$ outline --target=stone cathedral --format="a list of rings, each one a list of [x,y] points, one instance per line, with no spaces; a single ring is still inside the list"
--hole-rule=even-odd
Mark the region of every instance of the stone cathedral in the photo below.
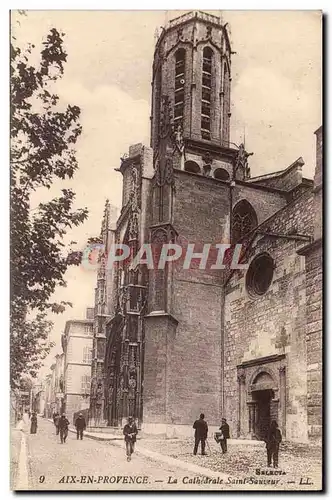
[[[263,439],[271,419],[277,419],[285,439],[304,442],[310,439],[320,439],[322,432],[322,246],[321,204],[322,188],[322,128],[317,129],[317,161],[314,181],[302,177],[303,158],[298,158],[289,166],[277,165],[277,172],[254,177],[250,174],[249,155],[243,146],[230,143],[231,58],[232,49],[227,28],[218,17],[201,12],[190,12],[169,22],[156,41],[152,74],[151,146],[132,145],[117,169],[123,177],[122,210],[115,227],[110,224],[110,203],[106,203],[101,232],[105,252],[101,253],[95,298],[94,337],[89,416],[91,426],[121,426],[128,415],[133,415],[144,432],[174,436],[192,433],[192,423],[203,411],[211,429],[219,425],[223,415],[229,421],[232,437]],[[180,242],[184,245],[192,243],[199,254],[203,244],[243,243],[242,259],[249,267],[245,270],[200,268],[196,265],[186,269],[174,262],[167,263],[164,269],[148,269],[144,263],[134,267],[127,261],[108,269],[107,254],[112,244],[125,243],[134,255],[143,244],[150,243],[157,251],[163,243]]]

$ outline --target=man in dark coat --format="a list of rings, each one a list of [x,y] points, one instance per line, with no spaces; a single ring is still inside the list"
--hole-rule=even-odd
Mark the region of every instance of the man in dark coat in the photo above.
[[[30,434],[36,434],[37,432],[37,416],[35,412],[34,412],[31,417],[31,423],[30,430]]]
[[[227,451],[227,439],[230,439],[229,426],[225,418],[222,418],[222,423],[220,428],[221,432],[220,443],[223,454],[225,454]]]
[[[281,432],[276,421],[274,419],[271,423],[265,442],[266,442],[267,456],[267,464],[269,468],[271,465],[271,461],[273,458],[273,465],[276,469],[278,466],[278,462],[279,446],[282,440]]]
[[[134,451],[136,439],[137,433],[138,435],[138,430],[133,417],[129,416],[128,418],[128,422],[124,427],[123,432],[126,445],[127,462],[131,460],[131,456]]]
[[[68,435],[68,431],[69,423],[68,419],[67,419],[65,414],[62,414],[62,415],[59,420],[59,430],[61,443],[65,443]]]
[[[79,413],[79,414],[75,421],[75,425],[77,433],[77,441],[80,437],[81,441],[83,438],[83,432],[86,428],[86,423],[85,418],[84,418],[82,413]]]
[[[206,455],[205,450],[205,442],[207,438],[208,432],[208,427],[207,423],[204,419],[204,414],[200,414],[200,418],[194,422],[193,427],[195,430],[195,442],[193,454],[196,455],[197,453],[199,442],[201,442],[201,453],[202,455]]]

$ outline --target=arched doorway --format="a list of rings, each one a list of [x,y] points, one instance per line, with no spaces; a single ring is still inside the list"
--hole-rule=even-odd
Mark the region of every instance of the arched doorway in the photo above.
[[[271,375],[265,371],[262,371],[255,377],[251,386],[251,393],[252,399],[250,403],[249,416],[249,424],[253,437],[259,440],[263,440],[266,438],[269,427],[272,420],[278,420],[278,407],[275,403],[275,397],[276,385]]]

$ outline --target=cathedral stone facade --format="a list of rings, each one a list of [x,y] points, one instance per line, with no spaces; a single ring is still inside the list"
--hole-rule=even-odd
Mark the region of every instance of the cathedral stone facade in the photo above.
[[[322,358],[321,184],[322,130],[317,130],[317,160],[315,182],[302,177],[302,157],[283,170],[252,178],[248,162],[250,155],[242,144],[238,146],[230,142],[231,47],[227,27],[217,17],[197,11],[174,19],[162,31],[155,47],[152,82],[151,147],[138,144],[130,147],[118,170],[123,175],[123,195],[121,212],[115,227],[111,228],[108,201],[103,218],[101,238],[104,249],[101,253],[96,292],[91,392],[90,425],[118,427],[130,413],[145,431],[169,436],[190,433],[193,420],[203,411],[211,428],[220,424],[221,416],[227,417],[233,437],[262,439],[271,419],[276,417],[286,439],[304,441],[321,436]],[[132,258],[109,268],[106,257],[113,244],[127,244],[134,256],[145,243],[151,244],[157,260],[163,243],[178,243],[187,251],[191,243],[196,253],[202,252],[202,244],[242,243],[241,262],[249,265],[247,269],[214,269],[210,266],[191,265],[187,270],[182,262],[167,262],[164,269],[150,269],[144,264],[133,265]]]

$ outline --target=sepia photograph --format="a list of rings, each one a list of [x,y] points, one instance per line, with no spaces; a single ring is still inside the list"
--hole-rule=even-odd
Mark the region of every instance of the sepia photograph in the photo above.
[[[323,121],[322,117],[323,49],[323,13],[319,10],[11,10],[10,15],[10,488],[14,491],[212,491],[318,492],[324,489],[323,458]]]

